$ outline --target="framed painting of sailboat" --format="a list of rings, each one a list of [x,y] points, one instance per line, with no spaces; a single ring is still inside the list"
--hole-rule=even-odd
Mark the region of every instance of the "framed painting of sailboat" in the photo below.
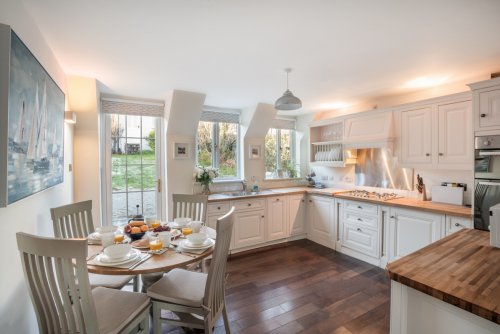
[[[0,207],[8,205],[63,182],[64,170],[64,94],[47,72],[21,40],[9,26],[0,24]]]

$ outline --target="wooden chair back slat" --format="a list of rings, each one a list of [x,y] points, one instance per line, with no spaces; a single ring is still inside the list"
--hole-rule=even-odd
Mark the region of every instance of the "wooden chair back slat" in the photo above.
[[[70,240],[49,238],[34,236],[20,232],[16,235],[19,250],[21,254],[24,273],[31,298],[35,307],[40,333],[98,333],[97,317],[92,297],[86,264],[87,250],[87,239]]]
[[[207,279],[203,304],[212,311],[207,314],[209,323],[214,323],[219,316],[224,306],[225,277],[226,267],[232,233],[234,216],[233,215],[235,209],[233,206],[230,211],[222,217],[217,220],[216,230],[217,234],[217,238]]]
[[[206,222],[207,213],[208,195],[200,195],[178,194],[172,194],[173,204],[173,212],[172,219],[182,217],[187,217],[193,219],[191,220]]]
[[[59,207],[50,209],[53,225],[55,237],[62,238],[86,238],[91,233],[95,231],[92,218],[92,201],[88,200]]]

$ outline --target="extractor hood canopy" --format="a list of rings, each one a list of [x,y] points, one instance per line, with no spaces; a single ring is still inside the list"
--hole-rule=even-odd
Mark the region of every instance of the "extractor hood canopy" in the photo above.
[[[360,116],[348,118],[344,120],[344,139],[343,141],[345,148],[353,148],[357,149],[366,148],[392,148],[394,137],[394,116],[392,111],[374,112],[373,111],[369,114],[365,114]]]

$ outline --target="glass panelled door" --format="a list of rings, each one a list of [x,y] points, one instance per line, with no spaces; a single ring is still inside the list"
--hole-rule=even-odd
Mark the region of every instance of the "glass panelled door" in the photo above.
[[[106,152],[106,166],[108,175],[106,196],[107,200],[107,221],[111,221],[113,225],[119,225],[124,223],[133,216],[139,213],[147,217],[161,217],[160,180],[160,160],[157,152],[160,152],[159,145],[161,141],[156,139],[159,132],[160,121],[158,117],[112,114],[107,114],[106,119],[106,135],[108,142]]]

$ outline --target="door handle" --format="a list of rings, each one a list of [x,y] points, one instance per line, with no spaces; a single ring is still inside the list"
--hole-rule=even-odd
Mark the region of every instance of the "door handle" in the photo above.
[[[157,179],[157,192],[160,193],[161,191],[161,179]]]
[[[480,115],[481,118],[485,118],[486,116],[487,115],[483,113],[481,114]]]
[[[500,182],[492,182],[486,181],[482,181],[478,183],[479,185],[494,186],[500,186]]]

